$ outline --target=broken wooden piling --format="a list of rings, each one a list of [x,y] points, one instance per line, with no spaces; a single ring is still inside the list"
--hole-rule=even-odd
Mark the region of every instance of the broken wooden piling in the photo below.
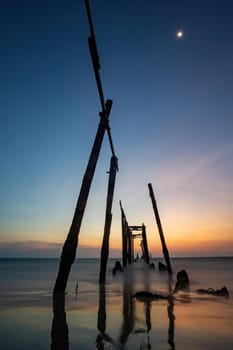
[[[77,203],[73,218],[69,232],[66,240],[63,247],[60,262],[58,274],[55,284],[54,289],[54,293],[64,293],[65,291],[71,267],[75,259],[78,242],[78,237],[84,213],[86,206],[89,193],[95,170],[101,147],[104,135],[106,129],[107,117],[110,112],[110,108],[101,118],[92,150],[83,179]]]
[[[156,203],[153,190],[151,183],[149,183],[148,186],[154,212],[157,224],[161,242],[162,246],[163,255],[167,265],[168,273],[172,274],[172,269],[171,267],[169,253],[167,248],[163,231],[160,219],[159,214]]]
[[[105,224],[102,244],[101,255],[101,262],[99,278],[99,283],[105,282],[106,272],[107,263],[109,252],[109,240],[110,232],[112,217],[112,212],[111,214],[113,198],[115,184],[116,172],[118,168],[117,162],[117,158],[113,156],[112,155],[111,159],[109,175],[108,190],[106,208]]]
[[[128,225],[126,217],[122,206],[121,201],[120,202],[121,215],[122,231],[122,261],[123,267],[125,267],[127,266],[128,258],[127,260],[128,252]]]
[[[148,264],[149,266],[150,262],[148,247],[146,232],[146,229],[144,224],[142,224],[142,238],[144,250],[144,259],[147,265]]]
[[[127,259],[129,266],[133,261],[132,257],[133,253],[133,242],[132,242],[133,240],[132,233],[128,225],[127,232],[127,238],[128,242],[127,245],[128,249],[127,254]]]

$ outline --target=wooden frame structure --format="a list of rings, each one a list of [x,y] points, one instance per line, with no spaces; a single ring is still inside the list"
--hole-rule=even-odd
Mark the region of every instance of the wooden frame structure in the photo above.
[[[120,201],[121,216],[122,226],[122,257],[123,267],[125,267],[129,264],[131,264],[134,260],[134,239],[137,238],[141,238],[142,240],[141,239],[142,256],[145,262],[149,265],[150,261],[148,247],[146,231],[146,228],[144,224],[140,226],[129,226],[126,217],[124,210]],[[133,233],[136,231],[138,233]]]

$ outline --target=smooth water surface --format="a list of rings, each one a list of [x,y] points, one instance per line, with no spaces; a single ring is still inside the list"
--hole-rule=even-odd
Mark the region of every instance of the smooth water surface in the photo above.
[[[64,298],[52,299],[52,292],[58,269],[59,259],[0,259],[0,307],[1,313],[0,326],[1,348],[10,350],[33,349],[136,349],[143,349],[212,350],[233,349],[233,281],[232,276],[233,258],[179,258],[171,260],[174,272],[172,280],[166,273],[160,273],[157,268],[158,260],[153,259],[156,266],[156,270],[149,270],[147,266],[140,262],[134,264],[126,269],[125,273],[113,277],[111,271],[115,260],[110,260],[108,265],[107,280],[105,286],[99,286],[98,282],[99,266],[99,259],[80,259],[73,265],[67,288],[67,293]],[[167,295],[173,291],[176,280],[176,273],[181,269],[186,269],[190,278],[190,292],[180,292],[168,300],[148,301],[139,301],[132,297],[135,292],[143,290],[160,293]],[[217,289],[225,285],[231,294],[229,298],[198,294],[195,289],[211,287]]]

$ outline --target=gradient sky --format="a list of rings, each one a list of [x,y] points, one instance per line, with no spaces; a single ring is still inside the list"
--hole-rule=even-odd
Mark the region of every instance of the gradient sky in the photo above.
[[[101,66],[101,74],[105,97],[113,100],[110,123],[114,145],[119,163],[113,207],[113,218],[110,242],[110,256],[121,256],[121,222],[119,204],[121,199],[129,225],[146,225],[150,252],[153,257],[161,256],[161,247],[147,185],[150,181],[153,186],[168,247],[171,256],[233,255],[233,38],[233,2],[229,0],[133,0],[120,0],[114,1],[90,0]],[[62,245],[67,235],[99,120],[100,105],[87,43],[89,28],[83,0],[20,0],[1,0],[0,5],[0,87],[1,125],[0,148],[1,170],[0,193],[0,257],[59,257]],[[107,137],[105,137],[80,234],[77,257],[99,256],[103,233],[108,175],[111,154]],[[183,39],[176,39],[177,30],[184,30]]]

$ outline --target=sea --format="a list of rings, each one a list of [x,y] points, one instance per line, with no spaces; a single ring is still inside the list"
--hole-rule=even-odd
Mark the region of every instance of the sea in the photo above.
[[[214,350],[233,349],[233,257],[206,258],[171,258],[173,272],[172,276],[158,270],[158,262],[163,259],[151,259],[156,268],[151,269],[141,260],[126,267],[123,273],[112,275],[112,269],[117,259],[109,259],[106,276],[106,284],[98,284],[100,264],[100,259],[77,259],[72,266],[65,295],[53,298],[53,289],[59,266],[59,259],[0,259],[0,348],[8,350],[46,349],[61,350],[70,349],[74,350],[109,349],[141,350],[145,349],[168,350]],[[173,293],[176,282],[177,273],[184,268],[188,274],[190,282],[189,290]],[[140,300],[134,297],[135,292],[145,291],[160,294],[169,297],[164,299],[146,299]],[[196,291],[201,288],[206,290],[209,288],[220,289],[224,286],[228,289],[229,297],[210,294],[201,294]]]

